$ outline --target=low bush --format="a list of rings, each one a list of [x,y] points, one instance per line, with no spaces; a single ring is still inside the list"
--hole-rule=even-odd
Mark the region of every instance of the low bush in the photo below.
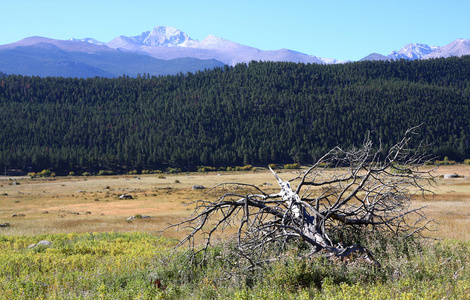
[[[300,164],[298,163],[294,163],[292,164],[286,164],[284,165],[284,169],[300,169]]]
[[[44,177],[55,177],[56,175],[55,173],[47,169],[45,169],[40,172],[36,173],[35,172],[31,172],[27,173],[27,176],[31,177],[29,178]]]
[[[447,156],[443,158],[445,159],[441,161],[437,160],[434,163],[434,164],[439,166],[440,165],[455,165],[456,163],[457,162],[453,160],[449,160],[449,159]]]
[[[246,165],[242,167],[241,166],[241,171],[249,171],[253,169],[253,166],[251,165]]]
[[[208,166],[198,166],[198,172],[202,172],[202,173],[215,171],[218,170],[214,167]]]
[[[166,169],[166,172],[170,174],[176,174],[182,172],[182,169],[180,168],[172,168],[170,167]]]
[[[100,170],[98,173],[98,175],[102,176],[107,175],[114,175],[114,172],[110,170]]]
[[[459,298],[468,292],[470,276],[470,272],[463,267],[470,262],[470,243],[458,242],[441,242],[421,241],[413,239],[403,239],[372,232],[351,231],[335,237],[335,239],[352,241],[365,245],[375,254],[375,258],[381,262],[382,266],[378,267],[367,262],[359,255],[341,260],[318,255],[308,257],[306,251],[293,242],[278,256],[279,260],[270,264],[250,269],[250,263],[239,259],[236,243],[227,243],[216,245],[204,253],[185,252],[160,264],[157,273],[168,286],[171,292],[164,292],[164,296],[179,295],[176,297],[201,299],[212,298],[263,299],[275,298],[280,299],[324,299],[325,295],[334,296],[338,299],[348,298],[375,299],[393,298],[397,295],[411,290],[421,296],[416,298]],[[278,249],[265,248],[264,251],[277,251]],[[206,260],[203,264],[199,263],[204,255]]]

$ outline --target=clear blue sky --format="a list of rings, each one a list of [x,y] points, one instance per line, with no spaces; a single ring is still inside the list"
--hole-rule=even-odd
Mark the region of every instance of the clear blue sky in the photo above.
[[[82,38],[88,37],[107,42],[119,35],[134,36],[158,26],[172,26],[188,34],[191,38],[201,40],[210,34],[227,39],[240,44],[251,46],[264,50],[274,50],[285,48],[316,56],[346,60],[358,60],[373,52],[386,55],[412,42],[440,46],[447,44],[458,38],[470,38],[470,0],[397,0],[393,1],[373,0],[331,0],[327,1],[301,0],[160,0],[0,0],[0,44],[11,43],[30,36],[42,36],[57,39]]]

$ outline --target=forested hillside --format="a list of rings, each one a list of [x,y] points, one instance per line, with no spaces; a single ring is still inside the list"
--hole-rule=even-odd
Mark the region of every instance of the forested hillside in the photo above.
[[[334,65],[256,62],[200,72],[160,77],[143,76],[136,78],[92,78],[88,79],[27,77],[11,75],[1,78],[0,93],[0,168],[40,171],[47,168],[59,173],[82,170],[94,171],[104,169],[121,170],[162,169],[170,166],[191,169],[199,165],[226,166],[251,164],[264,166],[270,163],[298,162],[308,164],[336,145],[348,148],[361,143],[368,130],[376,140],[381,139],[385,148],[399,140],[407,128],[423,123],[418,139],[432,143],[429,150],[433,154],[459,160],[470,157],[470,56],[458,58],[406,61],[371,61]]]

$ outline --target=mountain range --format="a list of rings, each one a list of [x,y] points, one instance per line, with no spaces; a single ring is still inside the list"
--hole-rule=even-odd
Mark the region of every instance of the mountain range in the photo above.
[[[428,59],[433,58],[457,56],[470,55],[470,39],[458,39],[446,45],[441,47],[437,46],[431,46],[424,44],[415,43],[411,43],[406,45],[398,51],[392,51],[389,55],[385,56],[380,54],[373,53],[360,60],[388,60],[405,59],[409,60],[420,59]]]
[[[252,61],[282,61],[306,63],[333,64],[349,62],[330,58],[324,58],[306,54],[287,49],[266,51],[243,45],[218,37],[210,35],[201,41],[193,39],[183,32],[175,28],[163,26],[158,26],[137,36],[119,36],[108,42],[102,42],[92,38],[59,40],[42,37],[30,37],[11,44],[0,45],[0,71],[9,74],[34,75],[38,76],[87,77],[115,77],[125,75],[135,77],[139,74],[162,75],[191,72],[240,63],[246,63]],[[427,59],[431,58],[470,55],[470,39],[458,39],[442,47],[415,43],[405,45],[404,47],[387,55],[372,53],[361,60]]]

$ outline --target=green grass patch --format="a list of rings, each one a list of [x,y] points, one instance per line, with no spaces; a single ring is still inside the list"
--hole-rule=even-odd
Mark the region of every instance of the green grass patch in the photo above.
[[[84,234],[61,234],[30,236],[0,236],[0,299],[357,299],[469,299],[470,291],[470,243],[457,241],[424,242],[391,240],[383,245],[376,236],[361,241],[373,250],[383,267],[379,268],[357,259],[340,261],[322,257],[302,258],[303,250],[293,245],[280,260],[261,269],[243,272],[243,264],[237,264],[235,247],[231,243],[216,245],[205,253],[206,260],[201,265],[202,253],[185,252],[169,255],[172,243],[155,235],[143,233],[88,233]],[[28,248],[28,246],[43,240],[53,242],[51,247]]]

